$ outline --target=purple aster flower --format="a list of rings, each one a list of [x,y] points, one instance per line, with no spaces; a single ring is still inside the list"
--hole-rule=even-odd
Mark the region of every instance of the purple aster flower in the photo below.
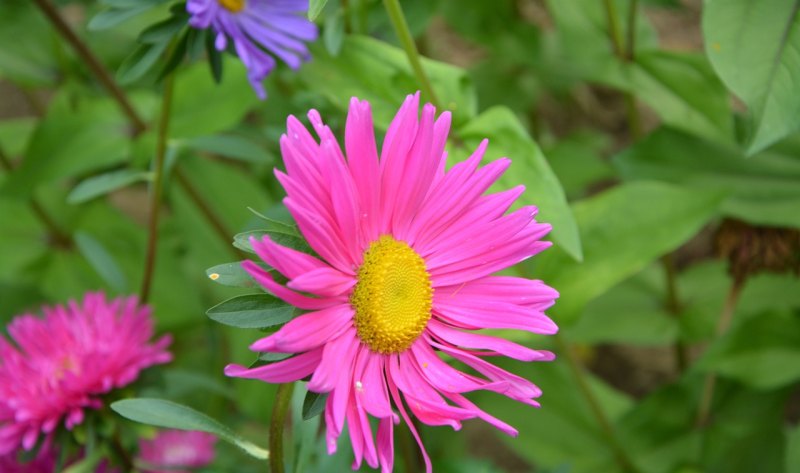
[[[308,8],[308,0],[187,0],[187,11],[191,16],[189,23],[193,28],[204,29],[211,27],[216,34],[215,46],[219,50],[226,50],[229,40],[233,40],[234,50],[247,68],[250,82],[259,98],[265,99],[267,95],[261,83],[276,65],[276,61],[267,51],[280,59],[294,69],[299,68],[303,61],[311,58],[305,43],[317,39],[317,26],[306,19],[305,14]]]

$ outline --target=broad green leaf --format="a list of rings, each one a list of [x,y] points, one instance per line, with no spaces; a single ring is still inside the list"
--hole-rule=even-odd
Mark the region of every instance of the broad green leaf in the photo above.
[[[557,244],[573,258],[579,261],[582,257],[581,242],[572,213],[568,205],[561,185],[538,146],[510,110],[504,107],[495,107],[486,111],[468,123],[458,131],[458,135],[463,139],[468,152],[476,148],[482,139],[488,138],[490,142],[487,153],[487,160],[499,157],[509,157],[513,164],[498,182],[506,189],[521,184],[526,185],[526,190],[518,202],[527,205],[536,205],[540,211],[536,220],[552,224],[553,228],[551,235]]]
[[[28,145],[29,140],[33,133],[37,124],[37,120],[32,117],[24,117],[20,118],[0,119],[0,148],[9,156],[14,156],[21,155]]]
[[[272,164],[272,160],[266,150],[246,137],[229,134],[221,134],[217,135],[197,137],[186,140],[182,140],[178,142],[179,146],[195,150],[207,152],[241,161],[262,164]]]
[[[228,129],[239,123],[248,110],[256,106],[259,102],[248,81],[245,68],[238,59],[227,58],[225,79],[217,85],[208,72],[205,64],[196,64],[180,71],[176,76],[172,119],[170,126],[170,137],[175,138],[185,138],[209,135]]]
[[[795,427],[787,430],[787,441],[786,460],[785,465],[786,469],[786,473],[800,473],[800,426],[793,426]]]
[[[325,26],[323,30],[323,42],[328,52],[334,57],[338,55],[341,50],[342,44],[345,37],[345,21],[344,16],[346,13],[340,9],[335,14],[329,15],[325,18]]]
[[[76,104],[72,103],[67,94],[58,96],[50,106],[47,115],[40,123],[33,135],[21,165],[12,173],[12,177],[5,182],[0,192],[26,198],[41,184],[45,184],[57,179],[74,176],[122,162],[127,154],[129,148],[128,137],[129,124],[121,114],[117,106],[111,99],[83,99]]]
[[[226,263],[215,266],[206,270],[206,274],[210,280],[226,286],[241,287],[254,287],[256,284],[252,278],[241,266],[241,262]]]
[[[71,204],[78,204],[109,193],[116,190],[126,187],[131,184],[150,180],[152,173],[131,169],[120,170],[98,175],[85,179],[74,188],[67,197],[67,202]]]
[[[252,253],[254,252],[250,243],[250,237],[260,239],[267,235],[275,243],[306,253],[311,253],[310,247],[304,239],[294,234],[281,231],[267,230],[256,230],[237,234],[234,238],[234,246],[242,250]]]
[[[305,65],[300,73],[301,78],[318,93],[326,97],[340,110],[347,110],[351,96],[370,102],[377,129],[386,129],[406,95],[415,92],[420,89],[403,50],[371,38],[360,36],[348,36],[345,40],[340,54],[334,58],[320,47],[314,49],[314,60]],[[422,63],[439,98],[441,107],[453,112],[453,122],[457,127],[476,114],[477,104],[473,88],[465,71],[449,64],[423,59]]]
[[[308,11],[308,20],[314,21],[321,12],[325,6],[328,0],[310,0]]]
[[[323,393],[321,394],[308,391],[307,392],[303,401],[302,416],[304,420],[308,420],[322,413],[324,409],[328,397],[328,393]]]
[[[543,150],[550,164],[563,187],[568,199],[583,197],[589,188],[597,184],[608,180],[614,177],[614,169],[602,155],[610,148],[610,140],[608,136],[596,131],[580,130],[562,138]]]
[[[286,323],[296,315],[296,309],[282,301],[268,294],[252,294],[233,297],[207,310],[207,314],[211,319],[223,324],[241,328],[265,328]]]
[[[55,34],[50,32],[51,27],[44,16],[27,2],[2,1],[0,5],[0,43],[7,47],[0,47],[0,77],[6,78],[21,86],[30,87],[50,86],[55,85],[60,75],[60,68],[56,51],[53,45]]]
[[[584,259],[582,264],[573,260],[557,247],[548,250],[536,258],[535,274],[560,292],[561,296],[552,310],[558,322],[568,324],[576,320],[587,303],[645,267],[659,257],[675,249],[697,233],[717,212],[721,197],[717,192],[689,190],[656,182],[636,182],[622,185],[572,205],[583,243]]]
[[[738,150],[699,139],[690,135],[662,128],[614,158],[613,162],[625,179],[655,179],[682,184],[699,189],[715,189],[728,194],[722,206],[723,213],[755,224],[800,227],[800,161],[797,157],[799,147],[794,142],[788,142],[782,147],[774,147],[761,153],[754,159],[747,159]]]
[[[703,9],[703,30],[706,52],[714,68],[726,85],[747,104],[754,119],[748,150],[752,154],[800,128],[800,95],[796,93],[800,79],[800,0],[706,0]]]
[[[167,393],[169,397],[175,398],[202,391],[204,395],[213,394],[235,401],[236,397],[233,389],[224,383],[224,378],[219,377],[216,373],[210,373],[194,371],[188,371],[175,368],[162,371]]]
[[[713,344],[698,363],[697,368],[706,371],[711,371],[723,376],[735,379],[743,384],[762,390],[773,390],[800,381],[800,318],[790,313],[763,313],[731,328],[728,334]]]
[[[118,292],[122,293],[127,292],[128,287],[127,278],[118,265],[114,258],[103,245],[90,235],[84,232],[77,232],[74,236],[75,242],[78,248],[81,253],[108,285]]]
[[[168,428],[193,431],[201,431],[210,433],[238,447],[255,458],[264,459],[270,458],[268,451],[246,440],[218,421],[189,407],[169,401],[159,399],[139,398],[137,399],[126,399],[112,403],[111,408],[120,415],[128,419],[145,424]]]

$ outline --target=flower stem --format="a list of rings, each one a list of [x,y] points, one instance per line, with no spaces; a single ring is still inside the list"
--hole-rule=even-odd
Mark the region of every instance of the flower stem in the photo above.
[[[427,98],[437,109],[441,110],[441,105],[434,91],[430,81],[421,64],[420,56],[402,9],[398,0],[384,0],[384,5],[397,35],[405,51],[412,68],[423,93]]]
[[[559,350],[566,358],[567,363],[577,382],[579,390],[585,399],[589,407],[597,421],[606,438],[605,438],[614,455],[616,461],[622,470],[629,473],[637,473],[639,471],[627,455],[618,440],[613,427],[599,402],[592,391],[583,368],[572,351],[572,347],[566,342],[560,334],[556,334],[554,337]]]
[[[170,74],[165,78],[159,122],[155,160],[153,166],[154,180],[151,188],[148,227],[148,239],[143,277],[140,289],[140,303],[146,303],[149,299],[155,265],[158,237],[159,208],[163,191],[164,171],[164,165],[174,85],[174,74]]]
[[[733,282],[727,296],[721,312],[715,334],[717,339],[726,333],[729,327],[745,281],[744,277],[736,277]],[[716,375],[710,372],[705,378],[696,420],[696,426],[700,428],[706,427],[709,421],[716,381]]]
[[[52,217],[48,214],[44,208],[34,197],[30,197],[28,204],[34,214],[46,228],[48,233],[49,238],[54,245],[63,248],[71,248],[73,244],[71,236],[62,230]],[[0,146],[0,165],[5,171],[10,173],[13,169],[12,162]]]
[[[130,122],[135,136],[139,134],[148,127],[138,114],[122,90],[116,83],[109,72],[83,41],[62,18],[57,9],[49,0],[33,0],[36,4],[60,34],[74,49],[81,58],[110,93]]]
[[[672,254],[667,254],[661,259],[666,281],[666,296],[665,305],[666,309],[676,322],[680,323],[681,315],[681,310],[679,298],[677,290],[677,275]],[[679,339],[675,341],[673,348],[676,366],[679,373],[683,373],[687,366],[688,359],[686,345]]]
[[[270,426],[270,440],[269,438],[270,453],[269,464],[272,473],[284,473],[283,446],[283,434],[286,418],[294,387],[294,382],[279,385],[277,390],[272,415]]]
[[[611,41],[612,50],[617,57],[623,58],[624,54],[621,35],[619,26],[617,22],[617,16],[615,7],[613,1],[615,0],[604,0],[604,4],[607,20],[609,32],[609,37]]]
[[[625,58],[629,61],[633,61],[635,57],[636,22],[638,10],[638,0],[630,0],[630,2],[627,20],[627,36]]]

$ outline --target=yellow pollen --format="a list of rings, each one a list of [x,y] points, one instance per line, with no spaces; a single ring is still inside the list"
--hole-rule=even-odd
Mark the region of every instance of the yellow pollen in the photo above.
[[[237,13],[244,9],[246,0],[218,0],[219,4],[224,8],[233,13]]]
[[[373,242],[364,254],[363,263],[357,273],[357,283],[351,296],[350,301],[355,310],[355,324],[359,338],[375,352],[387,354],[403,352],[410,347],[423,331],[431,315],[433,289],[423,259],[406,243],[385,235]]]
[[[209,273],[209,278],[214,281],[218,280],[220,277],[221,276],[217,273],[211,273],[210,275]]]

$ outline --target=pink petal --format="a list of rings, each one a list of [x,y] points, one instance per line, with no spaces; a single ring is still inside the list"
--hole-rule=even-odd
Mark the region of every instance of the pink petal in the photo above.
[[[381,192],[380,229],[384,232],[390,232],[395,205],[398,200],[403,175],[406,170],[407,155],[413,144],[413,140],[417,133],[418,123],[419,93],[407,97],[390,125],[384,140],[381,155],[380,165],[381,175]]]
[[[250,237],[250,242],[253,249],[262,260],[286,277],[291,279],[311,271],[328,267],[326,264],[310,255],[278,244],[271,240],[269,236],[265,234],[260,240],[254,237]]]
[[[329,267],[324,267],[307,272],[294,278],[288,282],[287,287],[298,291],[311,293],[323,296],[337,296],[346,292],[355,285],[356,280],[352,275],[348,275]]]
[[[557,325],[541,311],[528,307],[488,299],[488,300],[465,296],[446,299],[434,299],[433,315],[443,321],[460,328],[471,329],[497,328],[502,329],[518,329],[540,334],[552,334],[557,333],[558,329]]]
[[[553,353],[548,351],[534,350],[504,339],[497,337],[461,331],[435,320],[430,320],[427,327],[431,334],[444,341],[454,346],[478,349],[490,350],[496,354],[502,355],[522,361],[551,361],[556,358]]]
[[[380,462],[382,473],[391,473],[393,470],[394,452],[393,443],[393,422],[388,418],[382,418],[379,424],[377,437],[378,449],[378,455]]]
[[[387,376],[387,384],[392,397],[401,415],[419,446],[422,454],[426,469],[426,473],[432,473],[432,464],[422,441],[414,425],[404,407],[398,391],[397,387],[393,381],[391,376]]]
[[[337,384],[340,376],[343,372],[345,367],[349,367],[347,372],[351,377],[352,366],[354,362],[355,349],[360,342],[357,338],[355,328],[351,327],[335,339],[330,341],[325,345],[322,360],[318,368],[312,377],[308,385],[308,390],[319,393],[331,392]]]
[[[317,367],[320,363],[323,350],[320,348],[293,357],[288,359],[262,366],[250,369],[240,365],[232,364],[226,366],[224,372],[226,376],[256,379],[272,383],[284,383],[296,381],[310,375]]]
[[[373,123],[369,103],[365,101],[361,102],[357,98],[352,98],[347,119],[345,131],[345,144],[350,172],[359,194],[360,208],[363,212],[359,216],[367,243],[376,240],[379,236],[378,220],[380,188],[380,172],[375,140]]]
[[[254,342],[249,348],[254,351],[264,352],[297,353],[307,351],[321,346],[339,335],[344,330],[352,325],[353,311],[349,304],[342,304],[302,315],[290,321],[274,334]]]
[[[542,281],[510,276],[489,276],[454,286],[437,287],[433,299],[444,302],[455,297],[473,297],[486,300],[491,299],[505,301],[542,310],[549,308],[559,296],[556,290],[546,285]]]
[[[304,310],[317,310],[326,308],[341,303],[344,299],[328,298],[324,298],[318,299],[305,296],[290,290],[276,282],[269,273],[252,261],[243,261],[242,266],[257,282],[274,295],[288,304]]]

